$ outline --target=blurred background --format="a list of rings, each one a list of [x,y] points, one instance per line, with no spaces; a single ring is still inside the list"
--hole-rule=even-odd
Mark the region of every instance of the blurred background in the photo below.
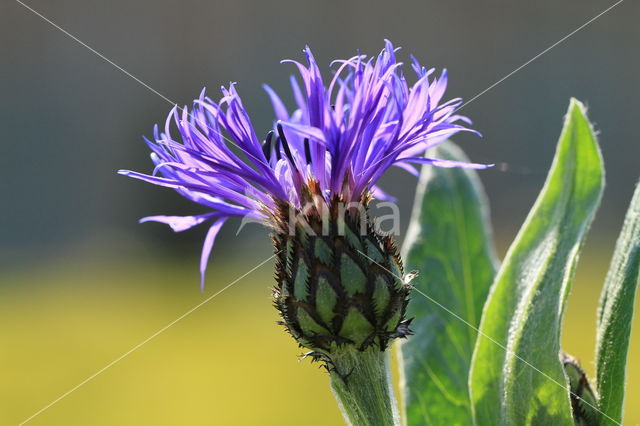
[[[199,292],[197,267],[204,228],[176,234],[161,224],[136,224],[139,217],[155,214],[190,214],[204,211],[170,191],[115,175],[118,168],[152,171],[141,135],[151,135],[153,123],[163,122],[171,105],[13,0],[0,3],[1,122],[0,167],[0,423],[16,425],[272,254],[266,230],[254,223],[235,236],[239,222],[231,222],[217,238],[204,294]],[[214,96],[219,86],[235,80],[258,130],[265,133],[271,126],[270,104],[260,85],[266,81],[289,99],[288,78],[293,66],[279,63],[284,58],[302,59],[301,49],[308,43],[327,72],[330,60],[352,56],[357,49],[376,55],[387,37],[429,66],[450,69],[449,96],[470,99],[611,5],[613,1],[580,0],[550,1],[352,1],[164,0],[60,1],[24,0],[29,5],[179,105],[190,103],[205,85]],[[483,138],[463,134],[456,140],[474,161],[497,163],[499,167],[480,173],[490,198],[498,251],[502,257],[542,186],[571,95],[585,102],[598,131],[607,167],[607,189],[578,270],[565,320],[564,345],[593,374],[595,315],[600,289],[624,214],[638,176],[640,148],[636,127],[640,103],[639,2],[627,0],[464,108]],[[343,424],[327,385],[328,376],[309,362],[295,362],[300,350],[275,322],[278,318],[269,299],[273,265],[271,261],[32,420],[31,424],[54,425],[301,424],[318,425]],[[634,319],[625,423],[640,425],[640,315]],[[409,215],[416,181],[409,175],[392,170],[381,185],[399,197],[404,231]]]

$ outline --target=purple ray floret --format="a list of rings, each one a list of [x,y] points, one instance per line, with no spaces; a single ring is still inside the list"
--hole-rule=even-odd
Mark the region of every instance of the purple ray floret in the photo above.
[[[201,259],[202,280],[216,235],[226,220],[232,216],[246,217],[267,223],[269,211],[275,211],[278,204],[285,203],[299,209],[305,186],[311,181],[315,182],[326,202],[336,198],[346,201],[359,201],[368,191],[378,198],[388,198],[375,184],[389,167],[398,166],[417,176],[416,164],[429,164],[440,167],[486,168],[490,165],[457,162],[423,157],[424,152],[461,131],[477,132],[466,127],[471,121],[455,112],[463,102],[458,98],[441,103],[447,84],[446,70],[436,77],[433,69],[425,69],[412,57],[412,68],[416,75],[415,83],[409,85],[403,73],[403,64],[396,61],[396,50],[389,41],[377,57],[358,56],[334,62],[335,71],[331,80],[326,85],[309,47],[304,50],[308,66],[292,60],[299,72],[302,85],[292,75],[291,84],[296,105],[291,113],[277,94],[270,87],[264,86],[273,104],[275,117],[274,128],[264,139],[258,137],[234,85],[222,89],[222,98],[216,103],[202,92],[190,109],[174,107],[168,116],[163,129],[154,128],[153,141],[146,139],[156,169],[150,175],[122,169],[121,174],[174,189],[186,198],[209,208],[211,212],[195,216],[150,216],[140,220],[166,223],[177,233],[205,222],[212,223],[206,236]],[[171,126],[177,127],[177,139],[171,133]]]

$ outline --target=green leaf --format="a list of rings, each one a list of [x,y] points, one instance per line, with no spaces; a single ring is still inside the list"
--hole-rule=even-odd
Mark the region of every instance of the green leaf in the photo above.
[[[622,416],[625,386],[625,374],[636,290],[639,278],[640,248],[640,186],[637,186],[622,228],[603,290],[598,318],[596,354],[597,387],[599,395],[599,409],[605,414],[600,417],[600,424],[613,424],[622,422]]]
[[[475,170],[449,169],[425,166],[420,176],[412,218],[403,249],[406,271],[416,269],[420,273],[412,282],[415,288],[429,296],[434,302],[414,292],[408,311],[408,317],[414,317],[411,327],[415,334],[401,344],[405,405],[408,425],[441,424],[471,424],[471,414],[467,383],[469,366],[477,332],[461,320],[466,321],[475,327],[479,325],[482,308],[497,267],[497,262],[493,250],[486,196]],[[431,150],[427,156],[449,160],[468,161],[460,149],[448,141]],[[443,307],[455,313],[459,318],[446,311]]]
[[[481,325],[471,367],[470,386],[476,424],[536,424],[573,425],[567,381],[559,356],[562,315],[581,247],[600,200],[604,184],[604,175],[602,159],[594,133],[587,119],[584,106],[578,101],[572,98],[552,165],[543,188],[527,219],[509,250],[493,285],[483,313]]]

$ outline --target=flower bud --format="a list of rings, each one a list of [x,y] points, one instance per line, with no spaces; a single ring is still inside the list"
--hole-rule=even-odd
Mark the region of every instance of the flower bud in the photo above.
[[[597,400],[585,372],[576,359],[563,352],[560,357],[569,381],[571,405],[575,424],[579,426],[584,426],[595,425],[597,422]]]
[[[274,291],[275,304],[283,319],[282,323],[300,345],[311,350],[316,359],[330,362],[331,354],[346,346],[362,351],[374,345],[384,350],[391,339],[410,334],[405,314],[410,286],[404,282],[402,263],[392,239],[376,231],[367,213],[366,201],[353,207],[336,202],[328,206],[314,206],[302,212],[296,210],[293,221],[288,213],[288,224],[281,223],[280,232],[272,234],[277,256],[276,275],[277,285]]]

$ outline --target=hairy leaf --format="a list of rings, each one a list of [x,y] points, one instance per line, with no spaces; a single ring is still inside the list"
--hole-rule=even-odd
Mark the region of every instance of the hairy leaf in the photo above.
[[[499,271],[484,310],[471,368],[470,387],[476,423],[480,425],[491,424],[573,424],[566,376],[559,358],[562,315],[581,247],[600,200],[604,184],[604,173],[602,160],[595,136],[581,103],[572,98],[558,144],[554,160],[544,186],[518,235],[512,244]]]
[[[404,382],[404,398],[408,425],[443,424],[470,424],[472,420],[467,386],[469,365],[477,334],[474,328],[479,325],[482,308],[495,273],[497,264],[493,249],[486,196],[475,171],[462,169],[449,169],[425,166],[420,176],[412,218],[403,250],[407,270],[417,269],[420,273],[412,282],[416,289],[426,294],[431,300],[414,290],[407,317],[414,317],[412,328],[416,334],[401,345]],[[427,156],[448,160],[468,161],[460,149],[448,142],[431,150]]]
[[[620,423],[622,419],[625,385],[625,377],[628,351],[634,306],[634,300],[639,278],[640,248],[640,186],[637,186],[620,235],[618,239],[609,271],[605,281],[598,318],[596,356],[597,386],[599,397],[599,408],[602,412],[599,423],[604,425]]]

